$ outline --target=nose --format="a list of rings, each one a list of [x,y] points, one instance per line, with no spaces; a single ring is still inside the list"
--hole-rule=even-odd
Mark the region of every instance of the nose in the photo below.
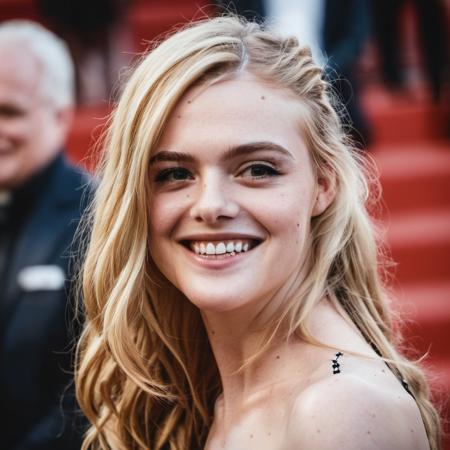
[[[239,212],[239,206],[234,199],[227,184],[216,174],[211,174],[205,178],[199,186],[199,190],[196,198],[191,208],[190,213],[191,218],[199,222],[204,222],[209,224],[213,224],[223,220],[235,218]]]

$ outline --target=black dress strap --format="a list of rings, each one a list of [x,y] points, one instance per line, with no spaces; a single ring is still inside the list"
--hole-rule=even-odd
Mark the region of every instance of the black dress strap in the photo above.
[[[389,364],[385,362],[386,365],[389,369],[396,377],[401,383],[403,387],[413,398],[415,401],[415,397],[414,395],[411,391],[407,382],[404,378],[399,378],[396,374],[391,368]],[[376,345],[372,342],[370,342],[370,344],[373,350],[381,357],[382,357],[382,355],[380,351]]]

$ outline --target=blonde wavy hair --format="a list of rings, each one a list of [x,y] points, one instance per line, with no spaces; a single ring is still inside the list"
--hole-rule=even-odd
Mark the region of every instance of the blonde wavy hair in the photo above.
[[[214,81],[244,71],[292,91],[309,112],[301,126],[316,168],[324,176],[336,179],[336,198],[324,213],[313,219],[311,244],[307,257],[307,272],[291,286],[289,299],[268,327],[267,342],[282,322],[288,325],[289,335],[320,345],[304,326],[305,319],[325,294],[354,322],[366,340],[374,346],[399,378],[406,380],[420,410],[432,450],[440,449],[439,417],[431,402],[426,380],[419,367],[402,356],[396,348],[397,341],[380,274],[380,254],[372,223],[366,210],[369,193],[367,174],[357,153],[350,148],[322,71],[313,61],[309,49],[300,46],[295,38],[284,39],[256,24],[234,17],[222,17],[198,22],[172,35],[142,59],[133,73],[111,118],[105,142],[106,148],[100,170],[101,180],[86,223],[91,233],[80,277],[86,320],[77,353],[76,382],[78,402],[91,424],[85,436],[83,449],[159,449],[182,450],[203,448],[212,419],[214,403],[221,390],[219,374],[199,311],[160,274],[149,254],[148,211],[152,204],[148,179],[149,161],[157,146],[168,117],[182,95],[195,84]]]

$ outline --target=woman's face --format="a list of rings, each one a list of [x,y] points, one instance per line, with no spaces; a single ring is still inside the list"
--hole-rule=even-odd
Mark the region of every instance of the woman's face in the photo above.
[[[300,106],[290,93],[246,75],[235,79],[218,82],[209,87],[193,87],[181,100],[171,116],[150,166],[150,181],[153,191],[150,213],[150,248],[153,259],[165,277],[202,310],[219,312],[234,310],[253,304],[262,306],[297,273],[304,258],[312,216],[320,213],[328,204],[329,190],[323,180],[317,180],[307,148],[299,130]]]

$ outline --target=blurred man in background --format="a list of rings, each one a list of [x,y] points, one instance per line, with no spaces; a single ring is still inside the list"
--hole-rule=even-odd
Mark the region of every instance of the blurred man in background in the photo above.
[[[71,352],[74,337],[70,332],[73,313],[69,267],[69,250],[80,215],[83,192],[82,187],[87,181],[86,176],[67,163],[62,155],[72,116],[74,83],[73,66],[66,46],[60,39],[39,25],[25,21],[12,21],[0,24],[0,404],[4,414],[0,426],[1,449],[22,450],[80,449],[79,430],[74,426],[75,402],[72,389],[66,389],[72,379]]]

